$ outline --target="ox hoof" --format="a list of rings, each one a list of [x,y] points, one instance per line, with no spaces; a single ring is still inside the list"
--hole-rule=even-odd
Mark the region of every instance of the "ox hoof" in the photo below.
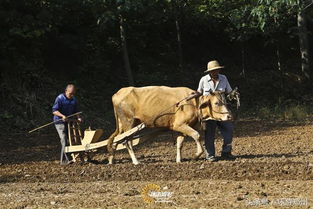
[[[196,153],[195,157],[193,158],[195,159],[199,159],[199,158],[202,154],[204,152],[199,152],[201,153]]]
[[[139,164],[138,160],[137,162],[133,162],[134,165],[138,165]]]
[[[182,158],[180,156],[176,158],[176,163],[181,163],[182,159],[181,161]]]
[[[109,156],[108,159],[108,164],[110,164],[110,165],[114,163],[114,157],[113,156]]]

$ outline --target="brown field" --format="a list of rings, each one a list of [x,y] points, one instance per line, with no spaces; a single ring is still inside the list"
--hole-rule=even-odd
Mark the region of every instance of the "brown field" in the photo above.
[[[221,160],[214,163],[205,162],[203,159],[197,160],[191,160],[196,150],[195,144],[191,138],[186,140],[183,149],[183,156],[186,160],[179,164],[175,163],[176,151],[175,141],[172,134],[166,134],[134,148],[141,165],[133,166],[126,150],[118,151],[116,165],[105,165],[105,152],[98,153],[95,158],[99,163],[93,163],[83,164],[77,163],[66,166],[60,166],[58,160],[60,147],[56,133],[47,134],[37,133],[32,135],[14,134],[0,136],[0,208],[203,208],[275,208],[283,206],[290,208],[313,208],[313,124],[308,122],[304,123],[284,122],[270,122],[250,120],[242,120],[237,123],[234,140],[234,155],[238,156],[237,160],[229,161]],[[150,184],[155,184],[160,186],[162,192],[171,192],[171,197],[167,198],[168,201],[149,203],[145,202],[141,193],[144,187]],[[217,145],[217,151],[221,146],[221,141],[218,136]]]

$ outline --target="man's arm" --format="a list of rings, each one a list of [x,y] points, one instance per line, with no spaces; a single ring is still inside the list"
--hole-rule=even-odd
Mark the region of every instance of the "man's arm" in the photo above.
[[[53,115],[63,118],[62,119],[64,122],[66,120],[66,116],[61,113],[57,110],[53,112]]]
[[[234,89],[232,89],[229,83],[227,78],[225,76],[226,80],[226,87],[225,92],[227,95],[228,100],[231,101],[235,99],[239,96],[238,88],[237,87]]]
[[[61,102],[59,97],[57,97],[52,107],[52,111],[53,115],[63,118],[61,119],[64,121],[66,120],[66,116],[62,114],[59,110],[61,106]]]
[[[232,92],[232,89],[227,78],[225,76],[226,80],[226,87],[225,92],[228,94]]]
[[[204,82],[203,78],[201,78],[199,84],[197,91],[198,93],[203,94]]]

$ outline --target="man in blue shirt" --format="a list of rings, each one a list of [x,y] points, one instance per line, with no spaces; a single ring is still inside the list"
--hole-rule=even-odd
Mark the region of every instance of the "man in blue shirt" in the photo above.
[[[61,150],[61,154],[60,163],[62,164],[66,164],[70,163],[69,158],[65,153],[64,155],[64,149],[68,141],[67,119],[67,115],[68,116],[77,112],[78,112],[77,101],[75,97],[76,89],[74,85],[69,83],[66,87],[65,92],[57,96],[53,105],[52,110],[53,116],[54,114],[53,120],[59,122],[55,122],[55,126],[60,138],[61,146],[62,146]],[[82,122],[82,120],[79,115],[78,117],[78,121]],[[63,154],[65,157],[65,163],[63,163]],[[57,121],[61,119],[63,120],[59,121]]]
[[[216,127],[218,127],[223,137],[224,141],[221,154],[222,158],[234,158],[231,154],[232,147],[233,129],[233,123],[230,121],[222,121],[209,120],[206,121],[205,140],[205,147],[208,155],[207,155],[206,159],[210,161],[216,161],[215,154],[215,147],[214,143]],[[225,68],[219,64],[216,60],[208,62],[207,70],[204,72],[209,73],[202,77],[199,83],[199,86],[197,92],[201,95],[209,95],[211,91],[219,91],[224,92],[227,94],[231,93],[232,89],[225,75],[219,74],[221,68]]]

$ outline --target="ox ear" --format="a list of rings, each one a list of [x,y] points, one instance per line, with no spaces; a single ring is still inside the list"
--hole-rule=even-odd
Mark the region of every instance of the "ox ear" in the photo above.
[[[209,103],[208,101],[205,102],[200,104],[199,108],[201,109],[206,107],[210,104]]]
[[[199,108],[201,109],[206,107],[209,106],[210,100],[205,97],[207,96],[205,96],[201,98]]]

